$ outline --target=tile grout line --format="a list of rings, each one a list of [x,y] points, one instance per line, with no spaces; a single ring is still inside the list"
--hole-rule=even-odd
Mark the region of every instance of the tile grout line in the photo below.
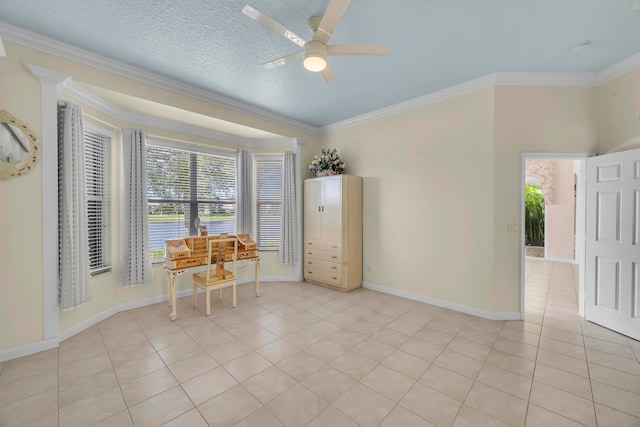
[[[122,390],[122,385],[116,373],[115,367],[113,366],[113,362],[109,353],[109,349],[106,345],[102,329],[98,323],[98,330],[102,339],[102,342],[105,347],[111,368],[116,379],[120,393],[128,415],[132,425],[135,425],[130,411]],[[138,326],[134,319],[132,318],[137,327]],[[111,414],[114,415],[116,414]]]
[[[529,414],[529,409],[531,404],[531,400],[532,394],[535,378],[536,370],[538,362],[538,356],[540,348],[540,343],[542,336],[542,330],[544,326],[544,322],[546,311],[546,306],[548,302],[549,298],[549,292],[551,277],[549,277],[548,281],[545,287],[545,305],[542,317],[542,322],[540,326],[540,335],[538,336],[538,340],[536,348],[536,353],[531,380],[531,385],[529,389],[529,393],[525,413],[525,419],[524,417],[525,424]],[[527,281],[525,281],[525,321],[526,319],[526,297]]]

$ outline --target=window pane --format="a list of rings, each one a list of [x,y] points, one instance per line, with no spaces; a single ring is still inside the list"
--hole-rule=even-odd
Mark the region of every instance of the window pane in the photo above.
[[[149,237],[152,261],[164,258],[165,240],[180,238],[188,234],[189,226],[189,220],[188,215],[185,215],[185,208],[188,213],[188,204],[178,203],[153,203],[149,202]]]
[[[227,158],[201,154],[197,154],[197,197],[198,201],[214,201],[235,202],[236,198],[235,172],[235,158]]]
[[[152,260],[158,260],[164,257],[165,240],[184,237],[196,232],[193,222],[196,217],[200,218],[200,224],[206,226],[209,234],[235,233],[235,158],[192,152],[170,148],[147,145],[147,169],[149,212],[149,231]]]
[[[258,160],[256,163],[256,176],[257,222],[257,239],[258,247],[262,249],[278,249],[280,240],[280,227],[282,212],[282,159],[275,160]]]
[[[182,151],[160,147],[152,146],[147,146],[147,155],[146,159],[147,169],[147,187],[149,200],[159,200],[188,201],[190,198],[190,158],[189,153]]]
[[[198,216],[201,222],[201,226],[206,226],[207,228],[208,234],[212,235],[216,234],[229,233],[233,234],[235,231],[235,204],[231,203],[221,204],[223,203],[211,204],[203,203],[198,205]]]
[[[109,267],[110,263],[109,235],[110,229],[110,138],[106,136],[85,130],[84,137],[85,150],[84,154],[85,168],[85,179],[87,196],[88,218],[89,261],[90,271],[94,272]]]

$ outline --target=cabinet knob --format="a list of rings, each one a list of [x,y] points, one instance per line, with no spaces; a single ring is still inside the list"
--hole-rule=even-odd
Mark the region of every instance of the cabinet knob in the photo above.
[[[332,256],[333,259],[337,259],[337,256]]]
[[[333,266],[332,269],[337,270],[337,267]]]
[[[332,279],[335,280],[337,280],[337,277],[333,277],[332,275]]]

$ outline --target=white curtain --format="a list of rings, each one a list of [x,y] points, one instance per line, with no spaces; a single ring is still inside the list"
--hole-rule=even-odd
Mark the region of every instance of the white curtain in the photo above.
[[[239,150],[237,154],[237,189],[236,212],[236,233],[241,234],[249,234],[253,237],[254,217],[255,209],[253,205],[253,157],[252,153],[246,150]]]
[[[285,264],[294,264],[298,262],[297,255],[298,238],[297,221],[296,178],[296,168],[295,153],[288,151],[284,153],[283,174],[283,186],[282,209],[280,239],[280,243],[278,255],[278,262]]]
[[[83,116],[81,106],[70,103],[58,102],[58,158],[59,214],[58,218],[59,228],[59,305],[61,309],[70,309],[92,299],[89,263],[88,224],[88,213],[85,178]]]
[[[152,279],[152,272],[149,249],[148,214],[145,155],[146,135],[144,130],[134,129],[123,129],[123,200],[121,251],[122,258],[121,263],[121,285],[125,286],[147,282]]]

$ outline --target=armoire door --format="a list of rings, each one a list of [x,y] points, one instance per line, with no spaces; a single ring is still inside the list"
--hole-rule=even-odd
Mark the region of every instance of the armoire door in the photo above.
[[[341,177],[332,177],[321,181],[322,187],[322,238],[329,240],[340,240],[342,236],[342,181]]]
[[[318,239],[322,237],[322,186],[320,181],[305,181],[305,186],[304,221],[304,229],[305,239]]]

